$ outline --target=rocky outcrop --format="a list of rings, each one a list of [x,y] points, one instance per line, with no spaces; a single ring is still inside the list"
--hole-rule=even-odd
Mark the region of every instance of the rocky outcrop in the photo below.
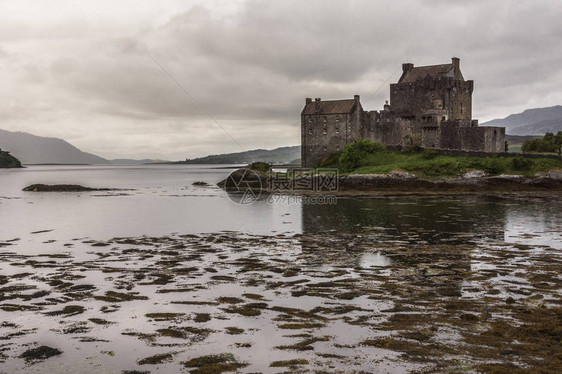
[[[38,184],[34,184],[24,188],[23,191],[32,192],[79,192],[102,191],[111,191],[116,189],[102,188],[92,188],[86,187],[79,185],[70,185],[66,184],[54,185]]]

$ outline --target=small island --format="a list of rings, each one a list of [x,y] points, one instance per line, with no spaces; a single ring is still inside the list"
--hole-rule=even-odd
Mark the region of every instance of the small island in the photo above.
[[[0,149],[0,168],[20,168],[22,167],[21,162],[8,151],[3,151],[5,150]]]

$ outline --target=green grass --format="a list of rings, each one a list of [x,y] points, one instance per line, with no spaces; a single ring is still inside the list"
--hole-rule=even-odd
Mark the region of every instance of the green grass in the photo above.
[[[362,157],[357,168],[348,172],[355,174],[383,174],[397,170],[414,174],[420,177],[432,178],[443,177],[453,177],[471,170],[481,170],[491,175],[508,174],[524,175],[531,178],[538,172],[546,172],[553,170],[562,169],[562,160],[548,158],[530,159],[518,157],[500,158],[460,157],[438,155],[433,151],[427,150],[423,152],[410,154],[387,151],[382,151]],[[341,170],[346,170],[340,164],[336,163],[331,167],[337,167]]]

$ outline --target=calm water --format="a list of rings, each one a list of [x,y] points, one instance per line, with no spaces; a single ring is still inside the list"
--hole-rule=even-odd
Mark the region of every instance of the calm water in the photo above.
[[[50,236],[55,238],[93,237],[101,239],[118,236],[163,235],[175,232],[187,233],[215,232],[224,230],[243,231],[254,233],[270,233],[274,231],[286,231],[297,232],[301,231],[300,207],[295,205],[269,205],[263,201],[249,206],[242,206],[234,203],[215,184],[230,174],[231,169],[222,169],[199,166],[72,167],[59,167],[41,166],[18,170],[0,171],[0,240],[27,236],[31,231],[54,230]],[[23,188],[34,183],[55,184],[77,184],[89,187],[131,189],[131,191],[74,193],[41,193],[22,192]],[[191,185],[198,180],[209,183],[210,187],[198,187]]]
[[[312,205],[289,201],[272,204],[263,199],[249,205],[241,205],[231,202],[226,193],[214,185],[230,173],[230,169],[197,165],[189,166],[80,167],[64,166],[36,166],[20,170],[0,170],[0,240],[29,239],[31,232],[50,230],[49,239],[62,239],[88,237],[99,239],[143,235],[154,236],[175,233],[209,233],[223,231],[237,231],[255,234],[296,233],[336,230],[350,232],[381,227],[409,240],[438,241],[459,233],[465,233],[473,239],[491,237],[526,243],[546,244],[561,249],[560,227],[562,220],[562,204],[558,195],[514,196],[505,199],[482,196],[414,196],[367,199],[339,198],[337,204]],[[125,191],[76,193],[42,193],[22,192],[23,188],[34,183],[57,184],[76,184],[99,188],[119,188]],[[192,186],[197,180],[209,183],[208,187]]]
[[[447,360],[439,360],[443,372],[455,371],[461,359],[468,371],[484,360],[478,347],[468,353],[465,343],[477,330],[466,323],[467,313],[477,316],[484,308],[496,319],[512,322],[529,314],[521,307],[521,316],[504,309],[507,296],[517,305],[549,307],[560,303],[559,273],[562,244],[562,202],[560,194],[432,196],[339,197],[336,204],[305,204],[287,200],[272,204],[263,199],[247,206],[234,203],[215,184],[227,176],[231,170],[201,166],[71,167],[46,166],[0,172],[0,373],[66,372],[113,373],[135,370],[157,373],[190,372],[182,364],[203,355],[225,353],[246,364],[239,372],[281,373],[288,368],[270,366],[274,361],[299,359],[308,362],[301,372],[377,372],[399,373],[436,367],[433,357],[443,345]],[[35,183],[80,185],[124,190],[80,193],[23,193],[22,188]],[[388,335],[411,345],[422,338],[437,351],[426,355],[429,361],[404,359],[399,340],[388,343]],[[20,356],[29,349],[43,345],[60,349],[61,354],[40,362],[27,362]],[[391,316],[400,311],[438,319],[399,325]],[[162,355],[168,355],[157,364],[147,364],[141,359]],[[497,356],[496,360],[512,363],[510,356]],[[450,306],[460,302],[466,302],[458,311]],[[532,357],[517,357],[532,366]],[[193,182],[207,182],[210,186],[196,187]]]

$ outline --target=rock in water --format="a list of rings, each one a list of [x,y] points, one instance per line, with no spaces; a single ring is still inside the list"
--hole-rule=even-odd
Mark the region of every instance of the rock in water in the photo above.
[[[101,189],[95,188],[91,188],[78,185],[69,185],[65,184],[57,185],[34,184],[24,188],[23,191],[34,192],[76,192],[99,191],[108,191],[112,189],[102,188]]]

